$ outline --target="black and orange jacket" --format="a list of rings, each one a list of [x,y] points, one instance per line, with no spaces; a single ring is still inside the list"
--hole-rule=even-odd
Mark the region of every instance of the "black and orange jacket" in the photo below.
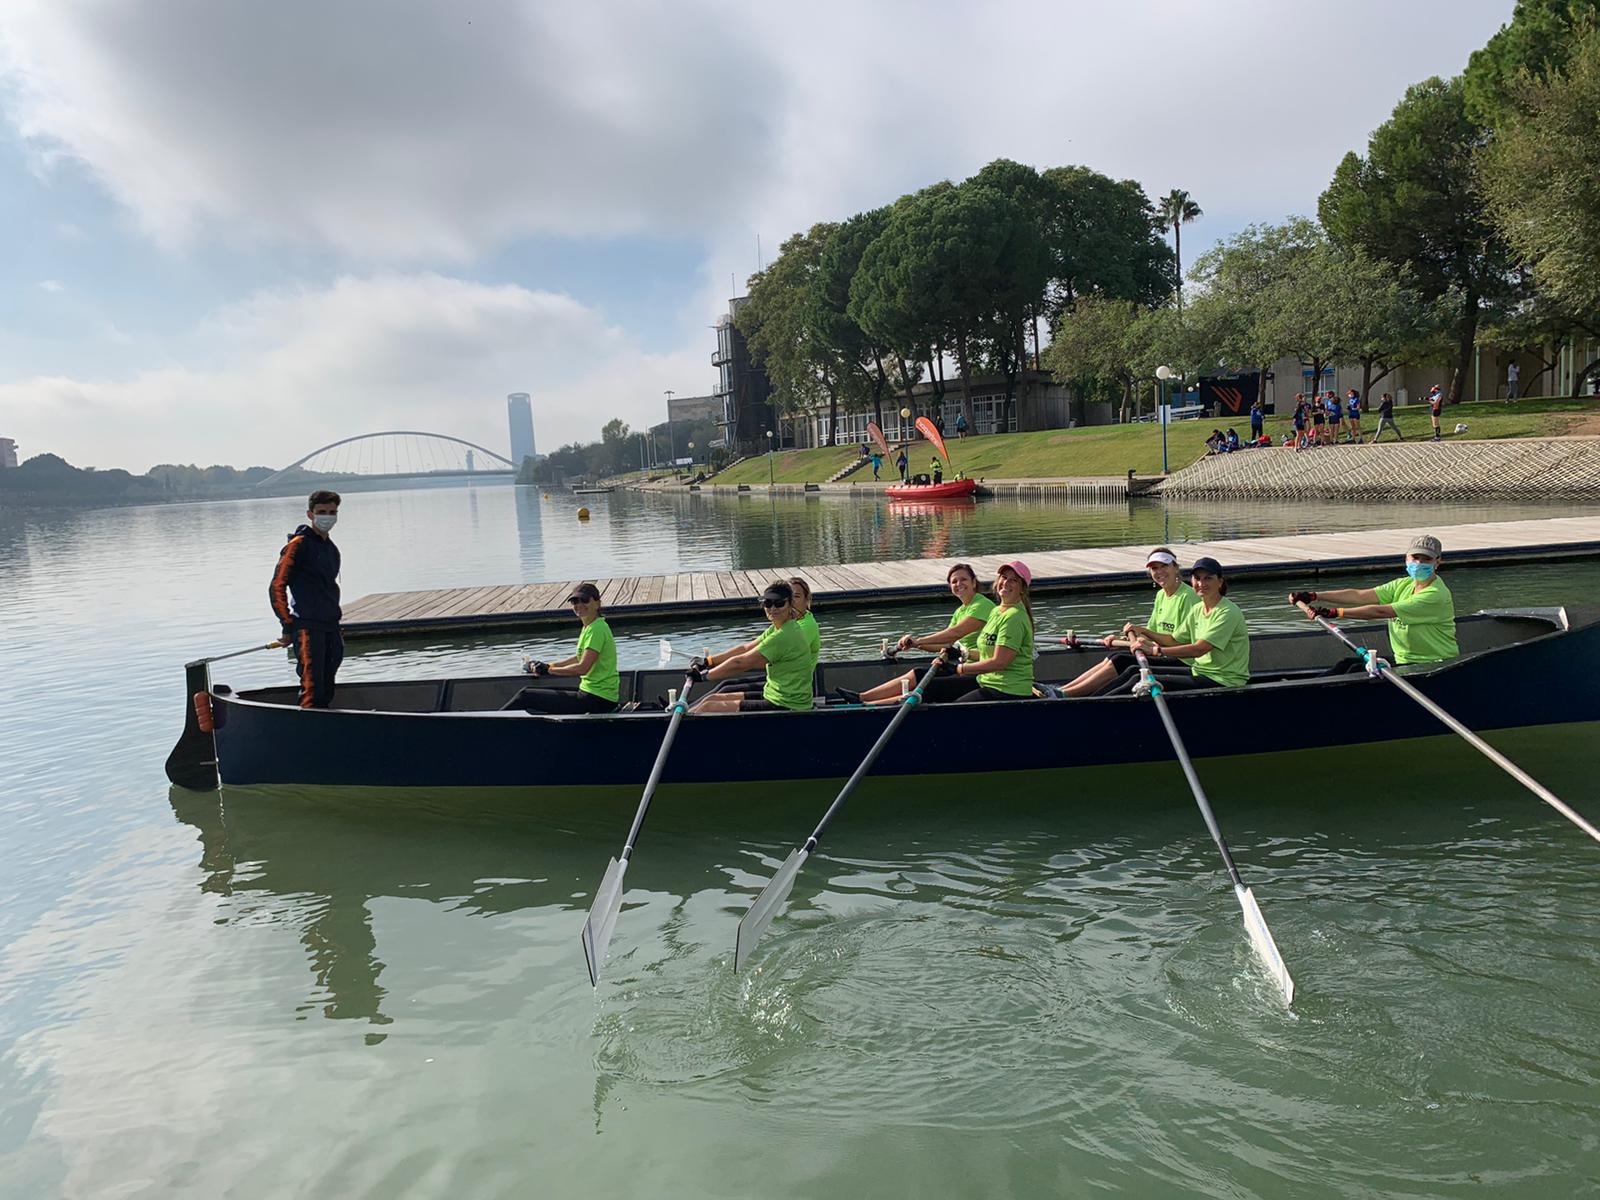
[[[269,597],[273,611],[282,625],[295,623],[308,628],[337,629],[342,616],[338,578],[341,564],[340,552],[331,539],[321,537],[308,525],[302,524],[292,533],[281,553],[269,587]]]

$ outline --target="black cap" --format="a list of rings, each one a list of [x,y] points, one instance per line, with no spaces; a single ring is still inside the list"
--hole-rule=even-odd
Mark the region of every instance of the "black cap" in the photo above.
[[[793,589],[788,583],[781,581],[774,581],[767,586],[762,594],[761,599],[765,601],[769,600],[785,604],[791,603],[793,599]]]
[[[567,599],[567,603],[572,603],[576,601],[597,601],[601,598],[598,588],[592,583],[585,582],[577,585]]]
[[[1223,569],[1216,559],[1208,556],[1202,556],[1194,561],[1190,566],[1191,573],[1195,571],[1205,572],[1220,578],[1225,576]]]

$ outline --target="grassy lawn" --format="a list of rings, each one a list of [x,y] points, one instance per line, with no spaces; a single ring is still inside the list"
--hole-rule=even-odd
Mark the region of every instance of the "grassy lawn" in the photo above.
[[[1162,457],[1160,426],[1149,423],[947,439],[953,467],[971,477],[996,479],[1124,475],[1130,468],[1143,475],[1160,473]],[[1536,399],[1516,402],[1488,401],[1447,406],[1441,421],[1446,440],[1476,440],[1559,435],[1584,432],[1600,433],[1600,403],[1592,400]],[[772,480],[781,483],[820,483],[859,455],[856,446],[777,452],[771,456]],[[1175,422],[1168,430],[1168,459],[1173,472],[1203,456],[1204,440],[1219,423],[1204,419]],[[768,482],[768,458],[763,454],[715,477],[713,483],[763,485]],[[1407,441],[1432,436],[1426,405],[1412,405],[1395,413],[1400,430]],[[918,440],[908,450],[912,473],[927,471],[933,455],[930,445]],[[1279,442],[1292,425],[1288,415],[1268,416],[1265,428]],[[849,476],[846,481],[871,482],[870,467]],[[892,461],[885,461],[881,474],[886,481],[895,477]],[[1372,414],[1363,423],[1368,436],[1378,421]],[[1248,433],[1248,419],[1235,423],[1242,435]],[[1469,427],[1460,435],[1452,432],[1458,422]]]

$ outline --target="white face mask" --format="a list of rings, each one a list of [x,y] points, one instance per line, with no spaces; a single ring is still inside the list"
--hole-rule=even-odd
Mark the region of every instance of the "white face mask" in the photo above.
[[[313,526],[318,532],[326,534],[337,524],[338,517],[336,513],[330,514],[316,514],[311,517]]]

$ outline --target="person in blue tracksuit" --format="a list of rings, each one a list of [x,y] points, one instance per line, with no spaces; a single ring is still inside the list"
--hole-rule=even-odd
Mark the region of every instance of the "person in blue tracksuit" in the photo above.
[[[341,496],[331,491],[317,490],[308,497],[307,522],[296,528],[281,551],[269,588],[269,601],[280,624],[282,641],[293,650],[301,685],[299,703],[302,708],[327,708],[331,704],[337,672],[343,657],[339,576],[342,555],[329,536],[337,520]]]

